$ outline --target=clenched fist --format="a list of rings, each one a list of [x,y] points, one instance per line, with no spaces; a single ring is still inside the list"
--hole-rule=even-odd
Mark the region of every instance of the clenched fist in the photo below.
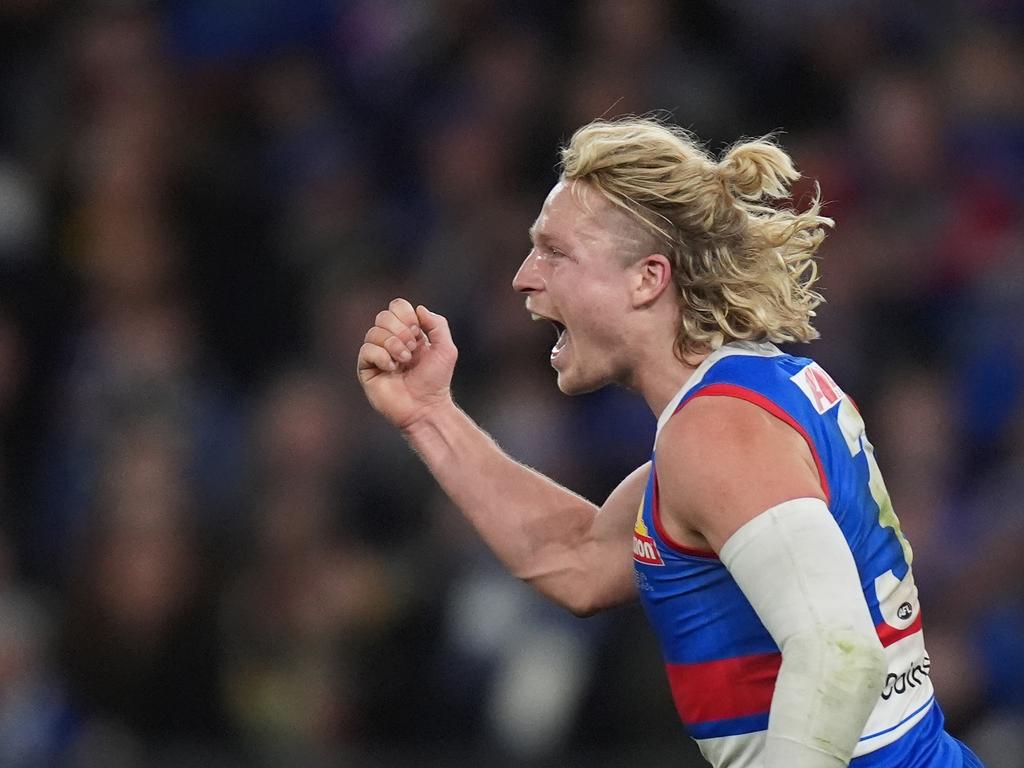
[[[453,342],[446,319],[421,305],[415,308],[406,299],[396,298],[376,316],[375,323],[367,332],[358,355],[357,375],[372,406],[393,424],[402,429],[409,427],[431,409],[450,400],[450,385],[458,352]]]

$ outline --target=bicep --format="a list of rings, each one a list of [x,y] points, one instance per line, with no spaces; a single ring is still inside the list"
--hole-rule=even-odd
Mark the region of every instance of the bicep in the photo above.
[[[588,556],[595,586],[595,609],[611,607],[634,599],[636,595],[632,551],[630,541],[650,471],[650,461],[635,470],[621,482],[609,496],[595,517]]]
[[[851,549],[837,522],[824,502],[813,498],[801,498],[787,501],[764,511],[745,524],[725,542],[719,553],[721,559],[775,641],[782,647],[790,636],[823,628],[853,628],[865,636],[874,637],[874,628],[863,592],[858,569]]]

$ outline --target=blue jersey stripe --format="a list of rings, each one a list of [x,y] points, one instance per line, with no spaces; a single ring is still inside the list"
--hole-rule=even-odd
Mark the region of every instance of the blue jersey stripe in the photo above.
[[[931,708],[917,724],[900,739],[875,751],[853,759],[850,763],[850,768],[891,768],[895,766],[902,768],[965,768],[965,752],[961,744],[943,730],[944,719],[938,704],[932,700]]]
[[[724,720],[712,721],[696,724],[687,724],[686,729],[691,738],[700,739],[716,738],[726,736],[733,736],[766,730],[768,725],[769,712]]]
[[[923,710],[930,706],[934,703],[934,695],[923,704],[894,725],[880,731],[861,737],[858,741],[864,741],[875,738],[895,730],[919,714]]]

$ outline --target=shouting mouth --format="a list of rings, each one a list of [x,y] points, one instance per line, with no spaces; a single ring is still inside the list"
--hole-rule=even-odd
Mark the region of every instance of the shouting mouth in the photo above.
[[[559,321],[549,317],[533,312],[530,313],[534,320],[545,320],[549,322],[555,330],[556,336],[556,340],[554,345],[551,350],[550,358],[553,363],[566,347],[569,341],[567,327]]]

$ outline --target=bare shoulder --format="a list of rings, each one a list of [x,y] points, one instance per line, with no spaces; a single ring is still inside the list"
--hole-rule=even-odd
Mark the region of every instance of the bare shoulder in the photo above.
[[[803,436],[790,426],[758,406],[737,398],[722,396],[695,397],[662,428],[656,445],[659,491],[663,510],[679,527],[697,532],[716,550],[741,525],[764,510],[793,498],[809,497],[824,498],[813,456]]]
[[[802,436],[790,426],[759,406],[739,398],[726,396],[707,396],[695,398],[669,420],[659,436],[657,447],[659,458],[666,455],[679,455],[698,454],[703,465],[719,465],[738,460],[746,454],[758,454],[759,450],[773,444],[779,447],[787,446],[794,450],[809,450]]]

